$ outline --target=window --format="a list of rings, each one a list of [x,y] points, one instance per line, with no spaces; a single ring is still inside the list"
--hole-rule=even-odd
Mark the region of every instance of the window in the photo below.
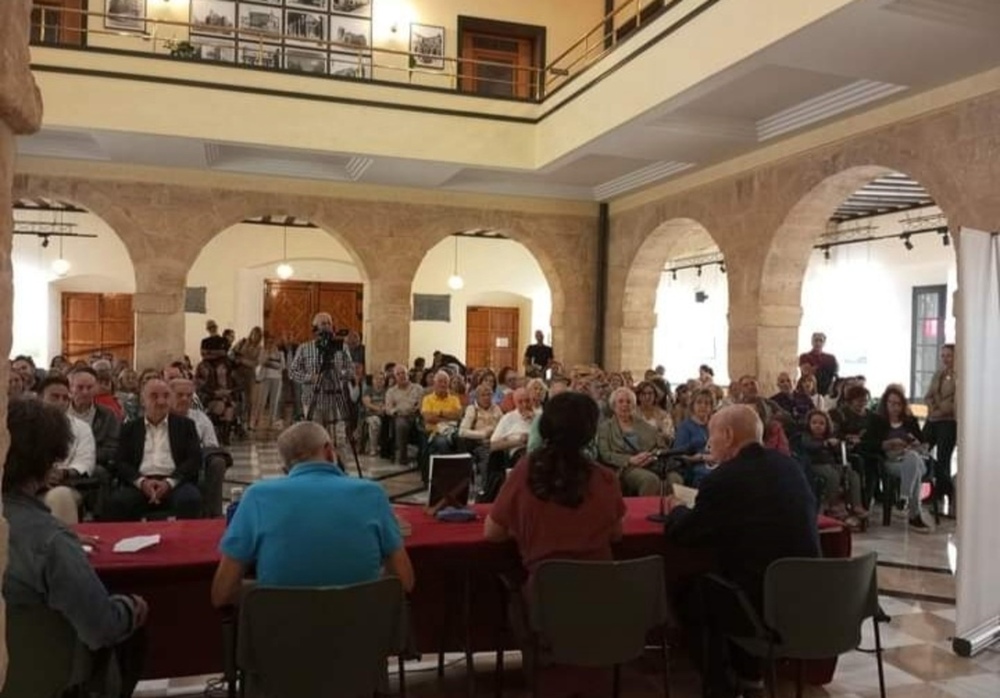
[[[43,2],[35,2],[32,8],[30,38],[33,43],[42,44],[69,45],[84,45],[84,34],[82,30],[84,15],[79,12],[85,9],[84,0],[47,0]]]
[[[458,20],[459,76],[458,86],[460,91],[487,96],[523,99],[534,99],[540,97],[545,56],[545,27],[540,27],[459,16]]]
[[[941,348],[945,341],[945,324],[947,308],[947,285],[942,285],[913,287],[912,300],[911,363],[910,391],[911,401],[923,403],[923,398],[937,369]]]

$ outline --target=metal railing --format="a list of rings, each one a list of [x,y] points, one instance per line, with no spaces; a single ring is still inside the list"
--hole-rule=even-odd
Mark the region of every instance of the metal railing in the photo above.
[[[112,26],[123,18],[106,12],[42,4],[33,6],[31,34],[32,45],[100,50],[135,55],[233,65],[253,69],[277,70],[294,74],[390,84],[418,84],[424,88],[527,101],[540,102],[614,50],[624,38],[632,36],[654,18],[686,0],[627,0],[542,68],[504,62],[429,54],[357,43],[305,38],[297,35],[248,27],[209,25],[152,17],[135,19],[144,28],[133,31]],[[149,49],[141,50],[105,46],[95,47],[99,37],[127,37],[149,44]],[[288,50],[300,58],[316,51],[325,64],[314,64],[315,72],[289,66]],[[355,67],[333,71],[334,55]],[[220,49],[219,40],[231,42],[232,54]],[[503,77],[482,75],[484,69],[502,73]],[[428,62],[436,62],[441,68],[426,68]]]

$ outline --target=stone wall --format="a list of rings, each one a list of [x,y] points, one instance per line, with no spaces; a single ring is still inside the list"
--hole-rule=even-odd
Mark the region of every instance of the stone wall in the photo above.
[[[41,125],[42,100],[29,68],[28,35],[31,1],[27,0],[6,0],[0,4],[0,355],[8,355],[11,347],[12,309],[12,269],[11,262],[12,234],[11,195],[14,172],[15,135],[35,132]],[[7,661],[5,613],[0,599],[0,687],[6,678]],[[7,399],[5,391],[0,400],[0,464],[5,460],[9,439],[6,424]],[[0,518],[0,579],[6,569],[8,545],[8,533],[6,521]],[[8,362],[0,362],[0,385],[8,385]]]
[[[479,228],[499,229],[525,246],[536,258],[552,291],[552,342],[558,358],[568,363],[591,362],[594,342],[596,239],[596,206],[594,217],[517,212],[506,210],[303,195],[33,175],[19,175],[14,183],[16,196],[46,196],[74,202],[101,217],[122,239],[136,268],[137,366],[159,366],[184,354],[183,293],[187,274],[202,248],[218,233],[248,217],[292,215],[309,220],[328,232],[349,251],[365,283],[365,340],[371,365],[408,360],[412,281],[426,252],[454,232]]]
[[[661,277],[648,271],[662,268],[671,257],[677,240],[696,221],[712,236],[725,256],[730,295],[729,375],[756,374],[769,387],[778,372],[795,367],[803,279],[812,248],[834,210],[848,195],[875,177],[890,171],[900,171],[921,181],[944,212],[953,231],[964,225],[990,230],[1000,227],[1000,196],[996,196],[996,182],[1000,180],[1000,93],[992,93],[910,121],[901,122],[745,173],[612,215],[609,296],[606,324],[609,367],[640,371],[652,365],[652,330],[657,324],[652,299]]]

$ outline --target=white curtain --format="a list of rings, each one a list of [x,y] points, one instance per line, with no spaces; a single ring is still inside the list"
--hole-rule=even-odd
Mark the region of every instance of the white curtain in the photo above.
[[[996,408],[1000,394],[1000,240],[997,235],[963,228],[959,240],[958,287],[959,456],[957,607],[956,632],[958,637],[967,637],[975,630],[1000,622],[1000,485],[1000,411]]]

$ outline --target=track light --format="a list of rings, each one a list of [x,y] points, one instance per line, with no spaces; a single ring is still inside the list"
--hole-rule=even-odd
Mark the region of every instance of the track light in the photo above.
[[[726,274],[727,269],[724,261],[720,261],[719,264],[719,270],[721,274]]]
[[[702,276],[702,267],[701,265],[697,265],[696,268],[697,276],[700,277]]]
[[[909,251],[913,250],[914,246],[910,239],[910,234],[907,233],[900,236],[903,241],[905,249]]]
[[[822,247],[823,251],[823,255],[826,261],[830,261],[831,257],[831,250],[829,246]]]
[[[50,240],[48,236],[46,235],[42,235],[41,238],[42,238],[41,245],[42,248],[46,248],[50,245]]]
[[[942,244],[945,248],[946,247],[950,246],[950,236],[948,232],[944,232],[942,236]]]
[[[675,281],[677,280],[677,272],[678,271],[674,270],[672,272],[672,280]]]

